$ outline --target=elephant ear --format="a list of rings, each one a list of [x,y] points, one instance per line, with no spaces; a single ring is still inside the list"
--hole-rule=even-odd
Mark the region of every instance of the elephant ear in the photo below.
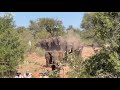
[[[57,36],[56,40],[58,45],[60,46],[61,44],[60,45],[60,40]]]
[[[49,49],[51,46],[51,44],[52,40],[50,39],[47,40],[48,46]]]
[[[58,37],[54,37],[53,40],[54,44],[57,46],[58,45],[57,38]]]
[[[42,48],[45,48],[45,41],[43,39],[42,41],[37,44]]]
[[[60,44],[65,40],[60,36],[58,36],[57,39],[58,45],[62,45]]]
[[[41,41],[41,46],[42,44],[45,48],[46,44],[46,40],[42,40],[44,41]]]
[[[50,39],[46,39],[46,45],[49,50],[51,48],[51,44]]]
[[[51,48],[53,47],[53,39],[51,38],[49,38],[48,43],[49,41],[48,45],[50,49]]]

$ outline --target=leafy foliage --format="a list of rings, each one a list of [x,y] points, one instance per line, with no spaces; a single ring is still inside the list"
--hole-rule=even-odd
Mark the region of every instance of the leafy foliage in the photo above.
[[[12,72],[16,71],[17,66],[23,59],[24,50],[24,46],[22,45],[18,35],[17,31],[13,29],[13,23],[12,19],[14,19],[8,15],[3,16],[5,17],[1,17],[0,24],[1,28],[0,26],[0,49],[1,47],[0,52],[0,76],[4,77],[3,76],[5,75],[3,74],[8,75]]]
[[[13,20],[13,18],[11,14],[5,14],[4,16],[0,16],[0,31],[3,32],[8,28],[13,28],[15,26]]]
[[[60,71],[56,69],[57,70],[54,70],[49,73],[49,77],[52,78],[59,78],[60,77],[59,72],[60,74]]]
[[[40,20],[39,18],[37,22],[33,21],[30,21],[31,25],[30,23],[29,29],[32,30],[36,31],[35,32],[35,33],[40,31],[43,30],[48,32],[48,34],[49,32],[51,36],[55,36],[62,35],[64,32],[64,26],[62,25],[62,21],[51,18],[40,18]]]
[[[81,78],[86,77],[88,76],[85,74],[84,75],[85,65],[83,59],[79,56],[75,54],[77,53],[74,52],[70,54],[67,54],[67,62],[72,70],[73,71],[68,72],[69,77],[74,78],[80,78],[83,77]]]
[[[15,71],[16,70],[16,66],[18,65],[21,60],[23,60],[24,48],[21,43],[20,44],[19,38],[15,30],[9,29],[7,29],[4,33],[0,35],[0,49],[1,47],[0,52],[0,61],[1,63],[5,63],[8,65],[6,66],[4,65],[2,66],[1,67],[0,73],[1,72]]]
[[[92,13],[85,13],[85,14],[82,21],[81,26],[82,30],[83,29],[81,32],[81,34],[80,34],[83,40],[89,42],[91,44],[95,43],[98,44],[102,44],[105,42],[103,40],[98,38],[96,34],[96,30],[97,31],[95,27],[96,24],[94,23],[95,13],[91,12]]]
[[[90,60],[86,60],[86,66],[85,64],[86,69],[85,69],[87,74],[90,76],[95,77],[103,77],[101,78],[110,77],[108,78],[113,77],[120,77],[120,59],[119,55],[120,51],[119,53],[120,46],[119,42],[120,38],[119,31],[120,31],[119,18],[120,13],[116,12],[102,12],[100,13],[94,13],[93,17],[92,18],[92,22],[91,22],[93,26],[92,25],[92,29],[96,30],[94,31],[96,34],[97,38],[104,41],[104,43],[107,43],[111,46],[107,47],[104,47],[102,51],[89,59]]]

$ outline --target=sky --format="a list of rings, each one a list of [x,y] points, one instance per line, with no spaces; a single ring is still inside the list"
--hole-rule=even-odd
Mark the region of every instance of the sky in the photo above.
[[[45,18],[43,17],[54,18],[60,20],[62,20],[63,24],[66,28],[70,25],[73,25],[73,27],[78,28],[80,28],[80,26],[84,13],[85,12],[7,12],[10,13],[14,15],[14,19],[16,26],[23,26],[28,27],[30,23],[28,22],[31,20],[37,20],[39,18]],[[0,12],[0,15],[4,15],[2,14],[7,13],[5,12]]]

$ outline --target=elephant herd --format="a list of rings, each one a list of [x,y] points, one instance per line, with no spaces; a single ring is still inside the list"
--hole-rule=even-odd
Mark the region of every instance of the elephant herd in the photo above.
[[[44,39],[36,44],[36,47],[41,47],[39,48],[45,49],[46,53],[45,51],[46,66],[49,67],[51,63],[53,65],[54,65],[58,63],[59,63],[59,61],[63,60],[67,54],[69,54],[75,52],[76,55],[80,55],[84,47],[92,47],[95,53],[98,53],[96,52],[100,51],[100,47],[98,44],[97,46],[95,45],[87,46],[83,45],[85,46],[81,45],[81,44],[80,42],[76,40],[77,41],[72,41],[71,39],[71,41],[64,38],[60,36],[56,37],[51,37],[53,38]]]
[[[58,50],[56,51],[60,50],[64,52],[66,51],[77,50],[81,49],[82,46],[81,46],[79,42],[73,42],[75,41],[71,42],[73,41],[69,42],[67,40],[60,36],[57,37],[54,37],[47,39],[42,40],[42,41],[36,44],[36,46],[40,47],[46,50],[47,51],[49,51]]]
[[[49,64],[54,64],[60,60],[62,60],[64,57],[66,52],[71,53],[75,51],[79,56],[81,49],[82,51],[83,46],[81,46],[79,42],[71,42],[73,41],[70,42],[68,41],[64,38],[60,36],[56,37],[54,37],[42,40],[42,41],[36,44],[37,47],[41,47],[41,48],[46,50],[45,56],[46,60],[46,66],[49,66]]]

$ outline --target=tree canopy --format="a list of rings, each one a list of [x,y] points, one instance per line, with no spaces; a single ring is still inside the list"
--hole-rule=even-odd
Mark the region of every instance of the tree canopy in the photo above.
[[[39,19],[37,20],[39,21],[30,21],[30,25],[29,28],[30,30],[34,30],[35,32],[39,32],[43,30],[48,32],[48,34],[49,32],[52,37],[54,36],[58,36],[63,34],[64,32],[64,27],[62,21],[56,19],[50,18],[41,18]]]

